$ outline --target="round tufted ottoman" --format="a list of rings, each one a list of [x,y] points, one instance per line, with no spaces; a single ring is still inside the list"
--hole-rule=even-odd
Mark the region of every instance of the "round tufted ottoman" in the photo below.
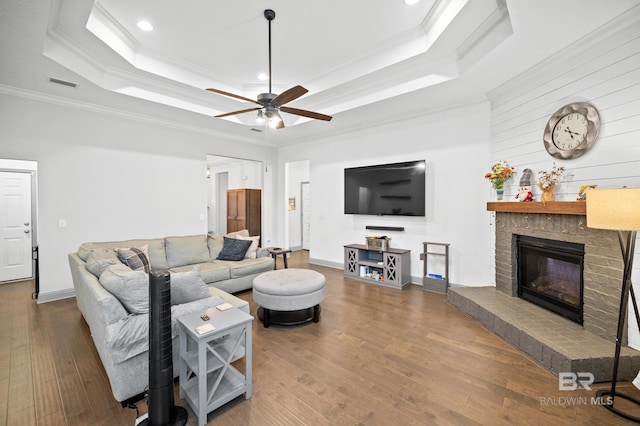
[[[259,307],[258,316],[263,322],[265,328],[272,324],[285,325],[292,325],[304,323],[310,321],[319,322],[320,310],[320,304],[325,295],[325,286],[326,280],[324,275],[312,270],[291,268],[266,272],[253,279],[253,299]]]

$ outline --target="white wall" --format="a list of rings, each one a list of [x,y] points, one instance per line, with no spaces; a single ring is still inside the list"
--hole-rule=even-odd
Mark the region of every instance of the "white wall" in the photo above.
[[[38,161],[39,189],[40,301],[68,296],[73,287],[66,254],[76,251],[81,242],[102,241],[206,233],[207,180],[205,176],[207,154],[226,155],[275,163],[275,150],[269,147],[214,139],[210,134],[163,125],[157,121],[149,122],[124,118],[118,115],[106,114],[0,94],[0,125],[2,129],[0,158]],[[273,200],[267,196],[265,200],[265,232],[269,234],[274,229]],[[265,191],[273,194],[274,171],[265,174]],[[58,219],[67,219],[67,228],[58,228]]]
[[[520,171],[527,167],[532,169],[536,178],[538,170],[550,170],[554,162],[567,168],[563,181],[555,192],[559,201],[574,201],[581,185],[594,184],[602,188],[627,187],[640,187],[640,24],[640,9],[635,9],[562,51],[490,94],[493,105],[490,148],[492,162],[507,158]],[[598,109],[602,124],[599,136],[592,149],[579,158],[563,161],[556,160],[547,153],[543,144],[543,132],[548,119],[558,109],[565,104],[580,101],[590,102]],[[630,321],[629,342],[633,346],[640,349],[640,333],[630,304]],[[633,279],[636,294],[640,294],[640,255],[635,256]],[[515,195],[519,178],[515,178],[505,192]],[[539,199],[539,189],[535,198]]]
[[[310,257],[313,262],[341,267],[343,263],[343,245],[351,243],[364,243],[365,236],[381,232],[365,230],[365,225],[404,226],[405,232],[386,232],[391,238],[391,247],[411,249],[411,274],[417,284],[421,284],[422,263],[419,259],[423,241],[451,243],[450,281],[455,284],[474,286],[491,285],[490,240],[491,231],[485,206],[490,190],[483,178],[489,159],[488,143],[489,131],[489,103],[479,103],[333,137],[279,148],[278,161],[281,166],[288,162],[310,160],[310,180],[313,186],[313,206],[311,220],[311,236]],[[344,184],[344,167],[425,159],[427,163],[426,217],[387,217],[348,215],[343,214]]]

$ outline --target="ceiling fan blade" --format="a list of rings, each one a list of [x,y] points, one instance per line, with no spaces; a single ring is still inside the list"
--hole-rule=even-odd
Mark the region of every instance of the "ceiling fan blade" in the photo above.
[[[234,115],[249,112],[259,110],[262,108],[260,107],[255,107],[257,108],[253,108],[236,111],[222,114],[214,116],[216,118],[220,118],[232,115]]]
[[[295,108],[287,107],[280,107],[280,110],[288,113],[306,117],[320,120],[329,121],[333,118],[330,116],[315,112]]]
[[[291,88],[280,94],[273,99],[272,102],[275,106],[280,106],[292,101],[300,97],[308,92],[308,90],[301,86],[297,85],[297,86]]]
[[[212,92],[231,97],[235,98],[249,102],[258,104],[260,103],[255,100],[253,100],[245,97],[220,90],[211,88],[207,88],[206,90]]]

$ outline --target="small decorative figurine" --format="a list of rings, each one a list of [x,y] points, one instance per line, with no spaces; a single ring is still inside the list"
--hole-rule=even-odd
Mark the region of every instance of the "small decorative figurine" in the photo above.
[[[531,169],[527,168],[523,172],[520,182],[518,193],[515,198],[520,200],[518,201],[524,202],[533,201],[532,184],[531,182],[532,178],[532,173]]]
[[[577,199],[577,201],[586,201],[586,191],[589,189],[593,189],[597,187],[597,185],[582,185],[580,188]]]

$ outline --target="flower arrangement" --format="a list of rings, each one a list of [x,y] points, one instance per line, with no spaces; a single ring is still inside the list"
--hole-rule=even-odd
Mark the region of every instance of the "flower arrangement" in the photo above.
[[[548,190],[560,182],[561,175],[565,172],[565,166],[556,167],[555,162],[551,171],[538,171],[538,187],[544,191]]]
[[[503,190],[505,182],[509,180],[515,173],[515,167],[510,166],[507,160],[503,160],[494,164],[491,168],[491,172],[485,174],[485,178],[491,182],[493,188],[497,190]]]

